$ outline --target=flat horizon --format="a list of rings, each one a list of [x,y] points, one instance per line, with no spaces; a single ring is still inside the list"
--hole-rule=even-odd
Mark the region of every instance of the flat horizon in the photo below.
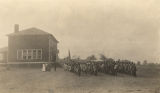
[[[99,1],[95,0],[84,0],[78,1],[72,0],[68,1],[64,0],[33,0],[15,0],[13,1],[8,0],[0,1],[0,36],[0,47],[7,46],[8,40],[6,35],[14,32],[14,24],[20,24],[20,30],[29,28],[36,27],[52,34],[53,34],[60,43],[58,45],[60,59],[61,58],[68,56],[68,50],[70,50],[72,56],[80,56],[81,58],[85,58],[93,54],[97,56],[97,58],[99,54],[104,54],[108,57],[115,59],[126,59],[136,61],[141,61],[146,60],[149,62],[160,63],[160,27],[159,29],[160,21],[160,2],[157,0],[140,0],[118,0],[120,1],[112,0],[103,0]]]

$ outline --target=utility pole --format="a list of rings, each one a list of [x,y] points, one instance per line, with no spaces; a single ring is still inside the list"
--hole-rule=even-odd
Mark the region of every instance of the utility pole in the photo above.
[[[70,49],[68,52],[68,61],[70,61],[71,60]]]

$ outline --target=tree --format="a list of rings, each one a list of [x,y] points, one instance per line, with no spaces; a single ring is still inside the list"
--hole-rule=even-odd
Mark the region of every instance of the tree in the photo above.
[[[108,57],[107,62],[114,62],[114,59],[113,58],[109,58]]]
[[[143,63],[143,65],[147,65],[147,60],[144,60]]]
[[[75,56],[71,57],[75,60],[81,60],[80,56],[73,55]]]
[[[104,54],[100,54],[100,59],[104,61],[108,60],[107,59],[107,58]]]
[[[88,56],[86,59],[90,61],[92,60],[96,60],[96,59],[95,55],[90,55],[92,56]]]
[[[141,65],[141,62],[139,61],[138,60],[137,65]]]

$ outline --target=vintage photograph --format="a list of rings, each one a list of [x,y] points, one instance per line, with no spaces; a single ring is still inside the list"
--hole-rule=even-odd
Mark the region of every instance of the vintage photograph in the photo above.
[[[160,93],[160,0],[0,0],[0,93]]]

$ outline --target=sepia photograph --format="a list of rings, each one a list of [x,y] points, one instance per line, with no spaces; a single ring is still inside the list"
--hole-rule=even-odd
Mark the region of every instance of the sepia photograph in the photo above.
[[[0,0],[0,93],[160,93],[160,0]]]

